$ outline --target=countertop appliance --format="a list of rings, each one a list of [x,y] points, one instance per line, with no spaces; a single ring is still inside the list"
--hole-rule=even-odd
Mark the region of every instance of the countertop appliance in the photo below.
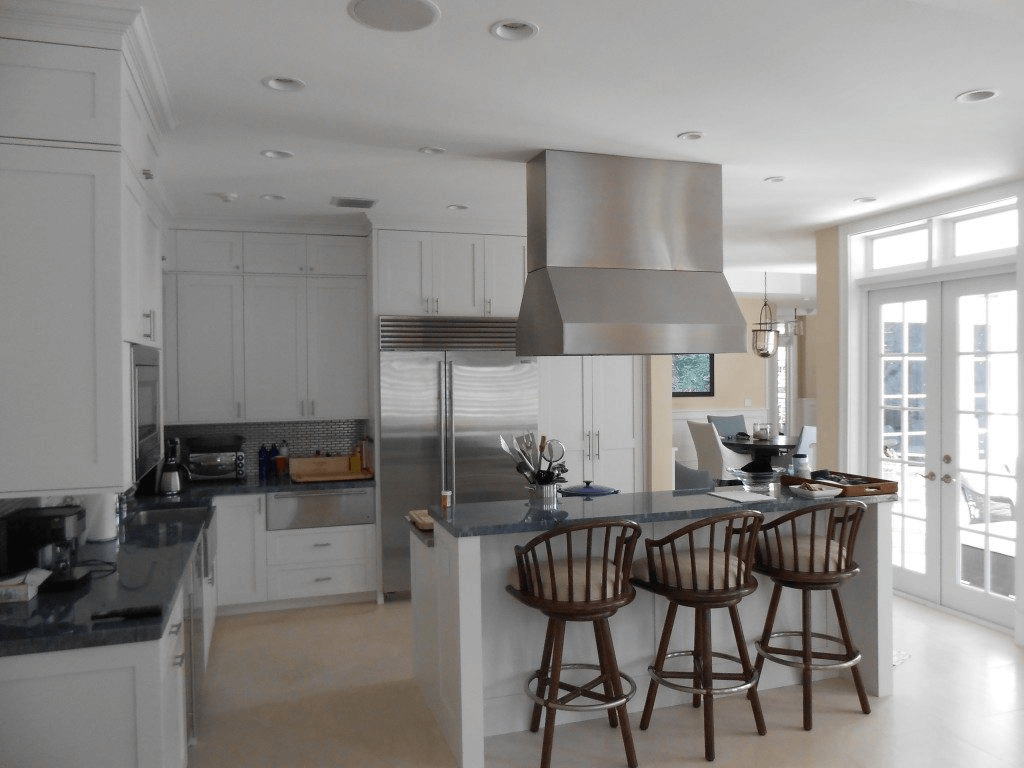
[[[499,434],[538,433],[539,383],[536,359],[515,357],[515,319],[486,318],[416,318],[380,317],[380,401],[379,474],[383,592],[401,594],[411,589],[407,514],[412,510],[440,504],[442,490],[451,491],[455,503],[529,498],[527,483],[515,472],[499,443]]]
[[[190,480],[195,481],[222,480],[233,480],[246,478],[246,466],[245,453],[241,451],[217,451],[200,453],[190,452],[185,464]]]
[[[37,566],[52,571],[51,575],[40,587],[40,591],[58,591],[74,589],[88,579],[91,573],[89,569],[76,566],[79,546],[83,539],[86,527],[85,508],[80,505],[55,507],[25,508],[15,511],[5,518],[7,530],[7,568],[9,573],[18,573]]]
[[[172,438],[168,441],[168,451],[166,459],[161,471],[159,486],[160,492],[164,495],[176,495],[180,493],[184,485],[185,468],[181,463],[181,443],[179,438]]]

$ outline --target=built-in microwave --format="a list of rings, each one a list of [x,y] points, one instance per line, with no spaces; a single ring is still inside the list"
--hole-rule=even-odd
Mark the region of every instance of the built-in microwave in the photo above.
[[[133,480],[137,483],[143,476],[160,462],[162,445],[161,436],[161,410],[159,350],[132,343],[131,348],[132,382],[132,425],[134,472]]]

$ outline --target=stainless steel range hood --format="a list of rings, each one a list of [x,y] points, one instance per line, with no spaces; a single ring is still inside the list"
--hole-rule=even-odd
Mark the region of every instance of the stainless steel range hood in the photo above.
[[[526,355],[666,354],[704,352],[740,352],[746,349],[747,325],[722,273],[721,166],[715,165],[545,150],[527,164],[528,275],[517,327],[517,354]]]

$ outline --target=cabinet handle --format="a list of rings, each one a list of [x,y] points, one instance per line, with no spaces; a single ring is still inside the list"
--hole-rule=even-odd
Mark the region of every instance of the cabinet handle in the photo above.
[[[169,631],[168,634],[172,636],[176,636],[181,633],[182,626],[182,622],[178,622],[172,626]]]
[[[317,542],[312,545],[316,548],[329,547],[333,545],[329,542]]]
[[[315,271],[315,267],[314,265],[310,265],[308,268],[308,272],[311,273]]]
[[[149,325],[149,330],[142,333],[143,338],[153,339],[155,334],[155,311],[151,309],[143,312],[143,318],[147,320]]]
[[[600,430],[595,432],[596,438],[596,445],[595,458],[599,460],[600,458]]]
[[[328,582],[332,580],[332,577],[319,577],[315,578],[315,583],[317,583]]]
[[[585,433],[587,445],[587,450],[585,458],[590,459],[592,458],[592,449],[593,445],[592,436],[592,432],[588,431]]]
[[[241,269],[241,265],[239,264],[235,264],[232,269],[239,270]]]
[[[439,314],[439,298],[435,297],[434,300],[434,314]]]
[[[492,299],[488,298],[486,301],[486,315],[490,316],[491,314],[492,316]]]
[[[299,273],[304,272],[305,269],[306,268],[300,265],[298,269]]]
[[[242,413],[241,404],[240,402],[236,402],[236,418],[241,419],[242,417]]]
[[[311,417],[315,417],[316,413],[315,403],[315,399],[310,401],[311,409]]]
[[[173,666],[176,667],[183,667],[185,662],[185,653],[181,653],[174,657]]]

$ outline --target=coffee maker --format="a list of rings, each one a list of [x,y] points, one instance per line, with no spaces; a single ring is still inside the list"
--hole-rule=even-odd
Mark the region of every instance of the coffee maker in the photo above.
[[[38,567],[51,571],[51,575],[40,587],[40,591],[63,591],[77,588],[89,579],[91,572],[88,568],[77,567],[79,545],[84,535],[86,525],[84,506],[69,506],[34,508],[23,508],[8,515],[4,520],[6,524],[6,571],[12,574]]]

